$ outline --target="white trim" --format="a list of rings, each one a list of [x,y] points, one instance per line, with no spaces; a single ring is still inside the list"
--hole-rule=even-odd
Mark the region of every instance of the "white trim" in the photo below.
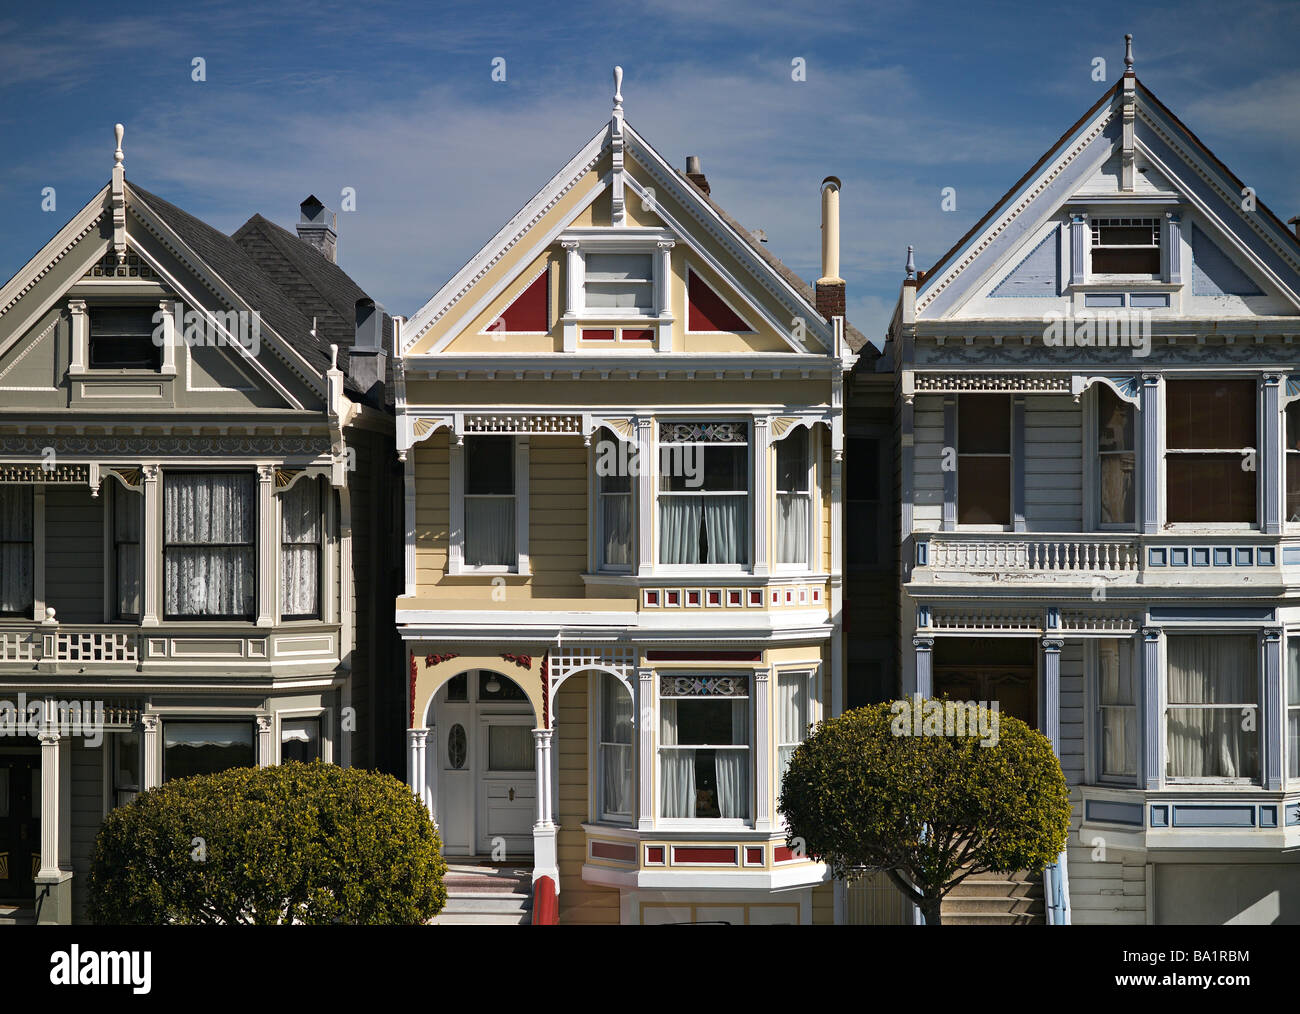
[[[447,575],[485,574],[527,576],[531,574],[529,555],[529,439],[527,435],[510,435],[514,445],[514,463],[516,546],[515,565],[470,566],[464,562],[465,500],[465,451],[463,439],[499,435],[490,433],[470,434],[451,442],[449,446],[449,531]],[[414,540],[414,528],[410,532],[412,547]],[[408,576],[408,589],[413,581]],[[461,427],[457,425],[456,430],[460,434]],[[412,503],[417,498],[413,492]]]

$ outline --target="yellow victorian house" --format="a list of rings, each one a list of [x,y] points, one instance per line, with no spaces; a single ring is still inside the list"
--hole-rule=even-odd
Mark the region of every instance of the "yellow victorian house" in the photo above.
[[[823,276],[813,287],[801,281],[715,203],[696,158],[679,173],[624,120],[618,68],[612,118],[400,331],[396,366],[398,447],[405,474],[405,591],[395,608],[409,668],[408,781],[435,814],[452,868],[447,921],[479,921],[495,910],[507,921],[598,923],[830,923],[833,891],[826,868],[788,842],[776,798],[785,763],[811,723],[842,708],[844,651],[841,618],[843,384],[865,339],[846,325],[838,258],[838,179],[821,185]]]

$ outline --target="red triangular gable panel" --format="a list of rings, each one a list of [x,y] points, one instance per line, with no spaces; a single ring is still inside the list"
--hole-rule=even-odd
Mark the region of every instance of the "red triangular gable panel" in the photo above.
[[[518,295],[487,329],[499,333],[546,333],[550,330],[549,311],[549,265],[523,292]]]
[[[694,272],[690,270],[688,284],[688,332],[753,332],[753,328],[729,307],[725,301]]]

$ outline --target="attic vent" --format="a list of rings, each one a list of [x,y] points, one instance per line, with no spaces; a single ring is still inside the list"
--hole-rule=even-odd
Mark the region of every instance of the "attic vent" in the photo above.
[[[1160,220],[1156,218],[1097,218],[1092,221],[1092,251],[1091,270],[1093,274],[1129,274],[1158,275],[1160,271]]]
[[[84,278],[132,278],[151,279],[156,276],[148,264],[142,262],[136,253],[128,251],[124,264],[119,264],[114,253],[110,251],[88,271]]]

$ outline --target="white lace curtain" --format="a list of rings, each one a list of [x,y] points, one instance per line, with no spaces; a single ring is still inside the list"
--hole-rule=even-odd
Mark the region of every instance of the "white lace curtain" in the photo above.
[[[465,500],[465,563],[470,566],[510,566],[516,564],[515,531],[515,500],[513,496],[499,495],[466,495]]]
[[[632,805],[632,769],[633,765],[632,726],[632,698],[619,680],[608,674],[602,674],[601,741],[601,798],[603,815],[618,817],[630,817]]]
[[[250,473],[178,473],[164,476],[164,599],[166,614],[178,616],[249,616],[253,615],[256,577],[253,545],[256,529],[254,501],[254,476]]]
[[[313,617],[319,614],[319,582],[322,521],[320,482],[313,478],[302,478],[281,495],[282,540],[281,555],[281,613],[285,616]]]
[[[1171,636],[1168,640],[1168,775],[1177,778],[1218,777],[1253,778],[1258,776],[1257,643],[1253,636]]]
[[[142,576],[141,539],[141,517],[143,509],[143,496],[112,484],[114,499],[113,506],[114,536],[118,602],[116,607],[120,618],[134,618],[141,615]]]
[[[1133,671],[1131,645],[1112,639],[1100,641],[1098,649],[1100,705],[1102,728],[1101,774],[1112,776],[1135,776],[1137,772],[1138,742],[1135,675]]]
[[[776,550],[778,563],[807,564],[810,537],[811,509],[811,497],[805,493],[778,493],[776,498],[777,508]]]
[[[0,614],[29,614],[33,605],[33,512],[32,490],[29,485],[0,485]]]
[[[602,527],[602,562],[608,566],[631,566],[631,492],[601,492]]]
[[[534,736],[530,727],[525,725],[490,724],[488,728],[488,769],[496,771],[535,771],[536,752]]]
[[[781,674],[777,681],[778,727],[778,763],[777,784],[778,790],[794,752],[805,737],[809,721],[809,706],[807,690],[808,675],[801,674]]]

